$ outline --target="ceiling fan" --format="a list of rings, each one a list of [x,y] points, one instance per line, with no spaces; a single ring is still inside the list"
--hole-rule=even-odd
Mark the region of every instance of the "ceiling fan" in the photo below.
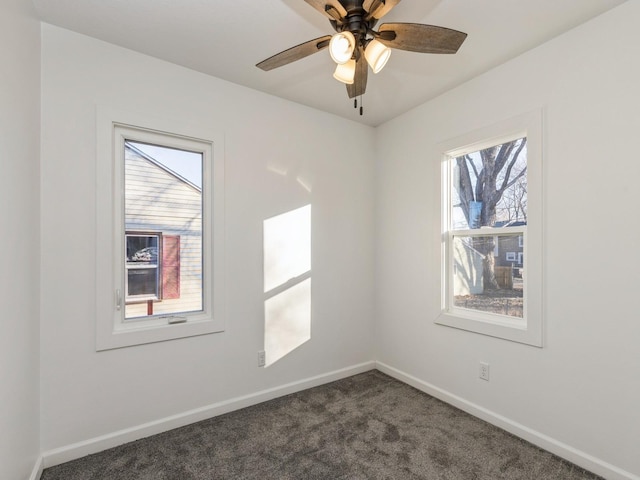
[[[373,29],[379,19],[391,11],[402,0],[304,0],[328,18],[336,34],[323,36],[290,48],[260,62],[255,66],[267,71],[286,65],[315,53],[328,47],[332,58],[338,64],[333,77],[346,84],[349,99],[365,94],[369,65],[374,73],[378,73],[388,61],[392,48],[423,53],[450,54],[456,53],[466,38],[466,33],[442,27],[413,23],[387,23],[380,25],[377,31]]]

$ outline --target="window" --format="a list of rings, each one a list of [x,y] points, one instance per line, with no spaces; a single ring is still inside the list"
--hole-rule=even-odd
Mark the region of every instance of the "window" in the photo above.
[[[159,285],[159,273],[160,271],[158,257],[161,234],[137,234],[127,233],[125,238],[126,262],[125,287],[126,301],[139,300],[148,300],[152,301],[161,299]]]
[[[106,253],[97,257],[97,286],[98,308],[97,349],[101,350],[223,331],[223,284],[224,194],[222,149],[221,140],[205,140],[195,132],[163,133],[179,131],[173,124],[158,125],[157,120],[140,119],[133,115],[101,110],[98,115],[98,251]]]
[[[146,302],[151,307],[147,310],[147,315],[153,314],[153,304],[161,300],[180,299],[180,286],[181,270],[180,259],[181,251],[180,236],[157,233],[127,232],[125,239],[125,300],[128,305],[138,302]],[[193,265],[195,271],[200,271],[202,267],[201,262],[199,261]],[[126,318],[135,317],[135,313],[127,311]],[[199,287],[196,295],[201,296],[201,291]],[[181,206],[177,202],[174,206]]]
[[[154,315],[173,315],[186,313],[203,311],[203,204],[202,174],[204,157],[203,152],[190,151],[153,144],[124,140],[124,225],[126,239],[124,257],[126,271],[125,280],[125,320],[142,319]],[[132,229],[147,229],[151,232],[137,232]]]
[[[444,156],[442,181],[443,203],[442,311],[436,321],[440,324],[538,346],[542,345],[541,244],[541,113],[536,112],[471,133],[441,145]]]

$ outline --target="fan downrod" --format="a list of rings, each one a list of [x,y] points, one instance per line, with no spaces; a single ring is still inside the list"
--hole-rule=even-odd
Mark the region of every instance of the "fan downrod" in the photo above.
[[[347,14],[339,20],[329,20],[334,30],[339,33],[346,31],[350,31],[357,40],[358,45],[365,47],[368,40],[367,37],[369,33],[376,33],[372,30],[378,20],[374,18],[367,21],[366,18],[367,13],[363,7],[363,0],[340,0],[340,4],[345,8]],[[330,8],[328,5],[326,8]]]

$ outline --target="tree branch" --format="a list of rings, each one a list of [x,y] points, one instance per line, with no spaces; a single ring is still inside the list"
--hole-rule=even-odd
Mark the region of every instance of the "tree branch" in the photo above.
[[[523,138],[519,145],[517,150],[514,154],[506,170],[502,186],[499,190],[500,195],[510,186],[514,183],[509,181],[513,167],[517,161],[526,144],[526,138]],[[526,170],[526,166],[516,177],[514,180],[521,177]],[[515,141],[510,143],[515,144]],[[512,150],[512,148],[509,149]]]
[[[521,171],[520,171],[516,177],[505,186],[503,187],[505,188],[501,188],[500,192],[503,192],[511,186],[516,183],[519,178],[520,178],[526,173],[527,167],[526,167]]]
[[[459,168],[460,179],[457,188],[463,212],[467,223],[469,222],[469,202],[474,200],[472,183],[468,166],[468,162],[466,160],[466,156],[456,157],[456,161]]]
[[[504,167],[507,161],[510,157],[515,145],[517,141],[513,140],[515,141],[508,142],[504,144],[500,145],[500,148],[496,157],[495,166],[496,172],[500,172]]]
[[[477,168],[473,160],[469,155],[464,155],[465,159],[472,168],[476,178],[477,179],[479,178],[479,174],[477,170]]]

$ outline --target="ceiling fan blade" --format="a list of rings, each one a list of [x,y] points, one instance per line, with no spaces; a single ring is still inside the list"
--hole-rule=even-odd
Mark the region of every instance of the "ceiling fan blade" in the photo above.
[[[380,25],[378,41],[391,48],[423,53],[448,54],[452,54],[456,53],[468,35],[465,33],[443,27],[429,25],[410,23],[389,23]]]
[[[368,75],[368,65],[365,59],[363,54],[360,54],[356,62],[356,70],[353,84],[346,84],[346,86],[349,98],[353,98],[364,94],[366,90],[367,81]]]
[[[338,21],[342,20],[347,14],[347,12],[343,5],[337,0],[305,0],[307,3],[326,16],[330,19]]]
[[[315,53],[327,47],[332,36],[328,35],[306,42],[288,49],[264,60],[256,65],[260,69],[267,71],[286,65]]]
[[[373,18],[378,19],[382,18],[385,15],[398,4],[402,0],[364,0],[363,5],[364,10],[368,13],[365,19],[369,20]]]

